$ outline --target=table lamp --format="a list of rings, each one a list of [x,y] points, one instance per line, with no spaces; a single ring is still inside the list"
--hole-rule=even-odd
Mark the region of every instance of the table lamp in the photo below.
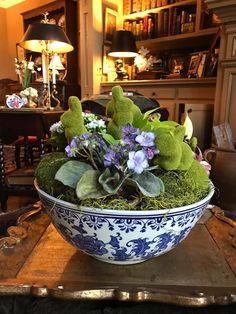
[[[44,88],[44,94],[43,105],[46,107],[51,109],[50,94],[49,69],[49,55],[52,55],[56,53],[68,53],[74,49],[70,41],[65,33],[61,27],[57,25],[53,24],[49,24],[47,17],[48,13],[44,13],[45,19],[40,22],[42,23],[36,23],[29,25],[22,39],[19,44],[25,49],[36,52],[40,52],[42,55],[42,68]],[[57,89],[56,88],[56,81],[53,85],[53,90]]]
[[[120,58],[115,61],[116,72],[117,76],[116,80],[124,80],[128,79],[128,75],[127,71],[123,68],[124,63],[123,59],[126,58],[134,57],[138,55],[137,49],[134,36],[132,32],[131,31],[123,30],[119,30],[114,33],[114,34],[111,48],[108,54],[110,56]]]

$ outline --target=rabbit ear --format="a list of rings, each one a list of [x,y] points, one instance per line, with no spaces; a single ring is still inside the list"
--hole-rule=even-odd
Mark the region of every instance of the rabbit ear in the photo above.
[[[114,86],[112,89],[112,95],[114,99],[121,99],[119,98],[123,97],[123,88],[122,90],[121,86]]]
[[[178,125],[174,130],[174,135],[176,138],[177,139],[181,141],[183,141],[185,134],[185,127],[184,127],[180,125]]]

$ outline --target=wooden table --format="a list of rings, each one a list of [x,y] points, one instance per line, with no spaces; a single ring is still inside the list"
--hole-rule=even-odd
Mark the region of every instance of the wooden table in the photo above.
[[[49,222],[47,215],[43,212],[29,221],[28,237],[11,249],[2,247],[0,251],[0,296],[13,295],[46,297],[72,300],[107,300],[130,301],[152,301],[170,304],[196,306],[204,306],[212,304],[218,304],[223,305],[236,303],[236,250],[232,245],[232,239],[229,233],[232,227],[216,218],[207,211],[205,215],[181,244],[171,251],[161,256],[140,264],[126,266],[114,265],[101,262],[79,251],[66,242]]]

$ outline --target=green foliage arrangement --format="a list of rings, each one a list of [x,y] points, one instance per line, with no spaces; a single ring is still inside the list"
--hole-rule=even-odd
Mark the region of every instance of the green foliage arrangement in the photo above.
[[[52,126],[50,143],[55,147],[56,151],[44,157],[39,164],[36,173],[36,178],[40,188],[52,195],[77,204],[92,207],[137,210],[172,208],[194,203],[204,197],[209,192],[209,165],[204,162],[199,154],[195,154],[197,139],[189,135],[188,128],[173,121],[160,121],[157,117],[151,120],[149,117],[153,110],[142,114],[139,108],[128,98],[123,95],[123,90],[119,85],[112,88],[112,99],[108,102],[106,110],[108,121],[107,127],[104,121],[93,115],[84,114],[79,99],[73,96],[69,98],[69,110],[62,115],[59,123]]]

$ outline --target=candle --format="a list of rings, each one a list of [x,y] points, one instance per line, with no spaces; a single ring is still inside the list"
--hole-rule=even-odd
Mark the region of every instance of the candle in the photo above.
[[[54,63],[53,65],[52,72],[52,82],[55,86],[56,82],[56,71],[54,67]]]

